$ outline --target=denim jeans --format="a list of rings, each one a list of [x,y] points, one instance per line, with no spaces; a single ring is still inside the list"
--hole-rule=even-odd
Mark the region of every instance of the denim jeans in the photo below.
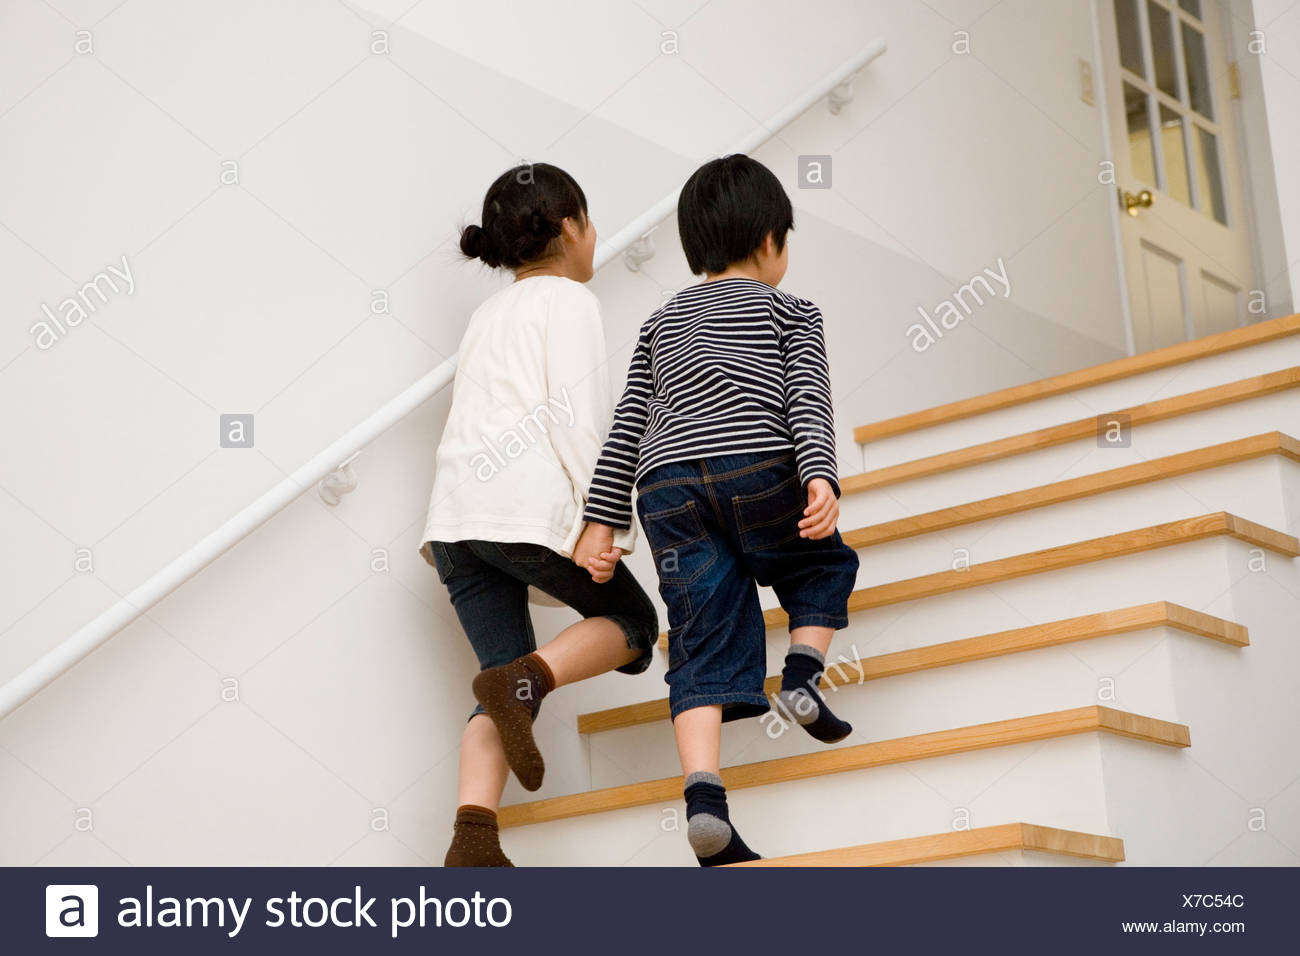
[[[629,647],[640,652],[637,658],[617,670],[633,675],[644,671],[651,661],[659,626],[655,607],[626,565],[619,561],[609,582],[595,583],[586,569],[543,545],[530,543],[503,543],[475,540],[429,543],[435,567],[483,670],[503,665],[538,648],[528,605],[529,584],[578,611],[584,618],[607,617],[623,629]],[[470,716],[484,712],[480,704]]]
[[[638,482],[637,510],[655,561],[661,595],[668,611],[670,713],[674,718],[683,710],[719,703],[724,721],[763,714],[770,706],[762,690],[766,671],[766,630],[756,586],[770,586],[789,617],[790,629],[811,624],[836,629],[848,626],[847,602],[855,584],[860,559],[837,532],[818,540],[800,538],[798,525],[807,501],[792,454],[760,453],[711,457],[655,467]]]

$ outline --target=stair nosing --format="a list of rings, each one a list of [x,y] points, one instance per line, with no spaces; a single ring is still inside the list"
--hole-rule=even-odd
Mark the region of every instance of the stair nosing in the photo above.
[[[987,826],[814,851],[731,864],[728,867],[861,866],[902,866],[1012,851],[1053,853],[1057,855],[1115,863],[1125,861],[1123,840],[1117,837],[1024,822],[1014,822]],[[854,853],[867,857],[885,857],[867,862],[825,862]]]

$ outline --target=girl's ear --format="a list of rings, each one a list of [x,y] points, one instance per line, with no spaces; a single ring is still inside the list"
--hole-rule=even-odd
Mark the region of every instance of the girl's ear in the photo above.
[[[580,241],[585,231],[582,224],[578,220],[573,217],[565,217],[562,221],[562,234],[565,242],[576,243]]]

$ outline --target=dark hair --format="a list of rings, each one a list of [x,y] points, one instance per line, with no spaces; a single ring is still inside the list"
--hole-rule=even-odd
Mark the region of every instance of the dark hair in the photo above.
[[[783,249],[788,231],[794,228],[792,205],[778,179],[766,166],[743,154],[732,154],[708,162],[693,173],[681,190],[677,211],[680,240],[689,266],[693,274],[722,272],[732,263],[748,259],[762,244],[766,236],[771,232],[778,251]]]
[[[500,175],[487,190],[482,209],[482,225],[468,225],[461,230],[460,248],[465,257],[481,260],[489,266],[515,268],[545,257],[553,240],[561,234],[563,218],[572,217],[586,221],[587,203],[582,189],[568,173],[550,164],[521,164]]]

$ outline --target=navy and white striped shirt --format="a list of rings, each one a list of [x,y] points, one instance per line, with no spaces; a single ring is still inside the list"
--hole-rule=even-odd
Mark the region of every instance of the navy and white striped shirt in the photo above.
[[[584,519],[624,529],[632,525],[632,491],[636,482],[652,468],[667,463],[730,454],[793,450],[802,484],[816,477],[826,478],[839,496],[831,393],[820,311],[814,304],[751,278],[740,277],[708,281],[682,290],[644,322],[630,365],[625,390],[615,410],[613,424],[593,474]]]

